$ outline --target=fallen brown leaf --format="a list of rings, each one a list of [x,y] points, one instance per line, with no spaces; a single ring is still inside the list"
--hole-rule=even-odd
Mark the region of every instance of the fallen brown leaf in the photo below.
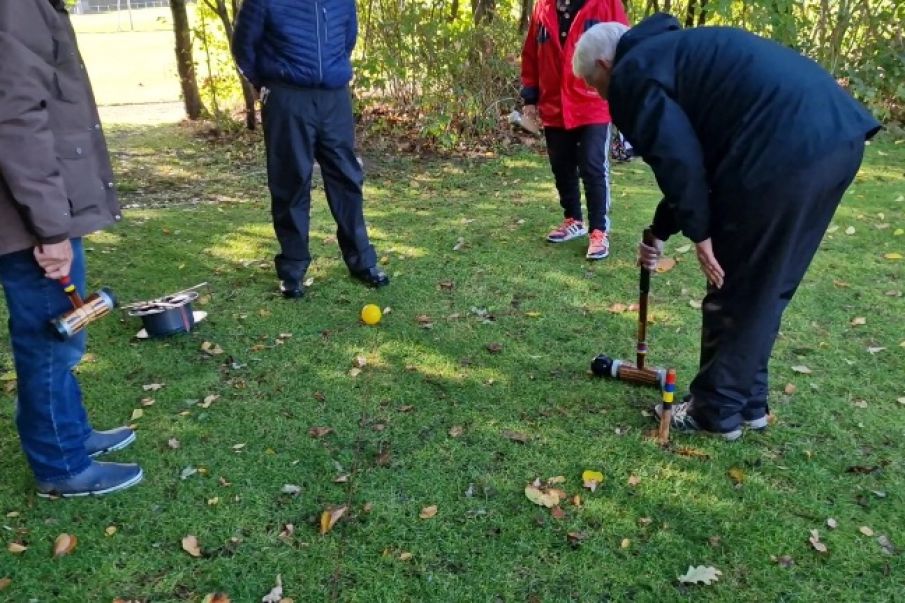
[[[631,544],[631,540],[627,538],[623,538],[620,545],[620,548],[625,549],[626,549],[630,548]]]
[[[433,321],[430,316],[422,314],[416,317],[416,321],[420,327],[427,329],[433,328]]]
[[[361,355],[357,355],[353,361],[353,366],[360,368],[364,368],[368,364],[366,356]]]
[[[181,542],[183,550],[193,557],[197,558],[202,556],[201,548],[197,538],[193,535],[189,535],[184,537]]]
[[[320,532],[323,536],[331,531],[338,520],[344,515],[348,508],[346,505],[337,507],[329,508],[322,513],[320,521]]]
[[[56,558],[71,554],[76,548],[78,541],[77,536],[64,533],[58,536],[55,540],[53,550],[53,557]]]
[[[405,552],[400,553],[399,558],[400,561],[408,561],[412,559],[413,557],[412,553],[404,551]]]
[[[824,543],[820,542],[819,531],[815,529],[810,531],[809,541],[814,549],[821,553],[827,553],[828,549]]]
[[[609,312],[618,314],[626,312],[628,308],[625,304],[621,303],[613,303],[608,309]]]
[[[695,448],[684,446],[677,449],[676,451],[679,455],[692,458],[709,459],[710,455],[705,452]]]
[[[12,583],[12,579],[8,577],[3,577],[5,578],[0,578],[0,591],[2,591],[9,587]]]
[[[314,438],[320,438],[333,432],[333,428],[327,427],[313,427],[309,429],[309,435]]]
[[[557,505],[551,509],[551,515],[556,519],[560,520],[564,518],[566,514],[561,507]]]
[[[802,374],[811,374],[813,371],[808,367],[804,365],[797,365],[791,367],[792,371]]]
[[[412,411],[415,407],[413,405],[403,405],[398,408],[399,413],[400,412],[405,413]]]
[[[15,555],[24,553],[29,547],[16,542],[12,542],[8,544],[7,548],[9,552]]]
[[[155,400],[152,398],[143,398],[140,400],[140,404],[144,407],[149,407],[155,404]]]
[[[502,436],[512,441],[520,443],[527,443],[530,438],[527,434],[506,429],[503,429],[501,433]]]
[[[634,487],[640,484],[641,480],[639,477],[633,474],[628,479],[628,485],[632,487]]]
[[[108,537],[113,536],[118,530],[116,526],[111,525],[106,528],[105,529],[105,535]]]
[[[859,527],[859,532],[864,535],[868,537],[870,537],[874,536],[874,531],[870,528],[867,526],[863,526]]]
[[[486,345],[487,351],[493,354],[496,354],[501,352],[503,348],[502,344],[495,342],[493,342]]]
[[[451,427],[448,432],[449,436],[453,438],[457,438],[463,435],[465,429],[461,426],[456,425]]]
[[[390,465],[391,455],[391,450],[389,446],[385,447],[382,447],[375,461],[376,465],[382,467]]]
[[[582,505],[582,501],[580,495],[575,495],[572,499],[572,504],[577,507],[581,507]]]
[[[580,546],[582,542],[588,538],[587,533],[583,532],[569,532],[567,535],[567,539],[570,545],[574,548]]]
[[[835,529],[838,527],[838,523],[834,518],[830,517],[826,521],[827,526],[831,529]]]
[[[737,467],[733,467],[729,469],[728,474],[730,478],[736,485],[740,485],[744,482],[746,477],[745,472],[741,469]]]
[[[880,546],[883,553],[888,555],[892,555],[896,554],[896,547],[886,535],[882,534],[877,537],[877,541]]]
[[[721,542],[721,537],[718,535],[714,535],[709,537],[708,538],[708,542],[711,547],[716,548],[720,546]]]
[[[223,354],[224,350],[219,345],[206,341],[204,341],[201,346],[201,350],[211,356]]]
[[[217,400],[221,397],[218,395],[213,394],[205,397],[200,405],[200,407],[207,409]]]
[[[419,515],[420,519],[430,519],[436,516],[438,512],[438,508],[436,505],[432,505],[426,507],[422,509]]]
[[[165,384],[153,383],[141,386],[144,391],[157,391],[161,389],[165,386]]]
[[[662,257],[659,261],[656,268],[656,273],[663,273],[667,272],[671,270],[677,265],[677,261],[675,259],[667,257]]]
[[[792,383],[787,383],[783,390],[786,395],[792,395],[797,392],[797,387],[793,384]]]
[[[347,474],[342,474],[334,479],[334,483],[347,483],[349,480],[349,475]]]
[[[780,567],[787,568],[794,566],[794,561],[792,557],[788,555],[784,555],[778,558],[774,558],[776,562]]]
[[[179,449],[181,445],[180,441],[176,438],[170,438],[168,441],[168,447],[172,449]]]
[[[851,326],[860,326],[864,325],[868,322],[867,321],[865,317],[855,317],[850,321]]]
[[[213,593],[206,595],[202,601],[202,603],[231,603],[231,599],[229,597],[226,593],[218,592],[220,593]]]

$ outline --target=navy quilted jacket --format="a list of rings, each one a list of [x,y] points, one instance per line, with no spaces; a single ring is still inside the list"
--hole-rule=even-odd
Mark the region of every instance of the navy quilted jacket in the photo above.
[[[237,18],[232,47],[237,64],[244,75],[257,88],[272,83],[284,83],[300,87],[336,89],[346,86],[352,77],[351,53],[355,45],[357,34],[357,21],[355,0],[244,0]]]

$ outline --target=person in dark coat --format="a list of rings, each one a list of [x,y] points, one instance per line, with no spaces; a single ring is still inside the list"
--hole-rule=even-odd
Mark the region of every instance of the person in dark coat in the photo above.
[[[139,484],[144,474],[138,464],[100,463],[93,458],[128,446],[137,438],[132,430],[124,427],[103,432],[93,429],[83,404],[81,390],[74,372],[86,349],[85,331],[60,341],[49,324],[72,307],[58,279],[68,276],[81,295],[85,294],[86,271],[82,237],[121,221],[109,157],[94,98],[63,0],[21,0],[0,3],[0,277],[9,313],[9,330],[17,381],[16,422],[23,451],[36,478],[39,497],[102,495]]]
[[[652,169],[664,196],[657,208],[651,226],[656,244],[639,246],[640,263],[654,269],[668,237],[680,232],[695,243],[699,263],[709,283],[702,307],[703,321],[699,372],[690,385],[691,396],[674,410],[673,425],[679,429],[718,433],[730,441],[742,436],[742,426],[766,429],[769,412],[767,366],[784,311],[802,279],[842,197],[860,167],[865,144],[882,126],[815,62],[783,46],[736,28],[710,27],[682,30],[674,17],[657,13],[630,29],[618,23],[598,24],[580,39],[573,63],[574,72],[608,99],[615,124]]]
[[[309,232],[312,173],[315,159],[320,166],[327,200],[337,227],[337,239],[345,262],[352,276],[371,286],[380,287],[389,284],[389,277],[377,267],[377,256],[370,242],[363,214],[363,171],[354,151],[354,118],[348,85],[353,75],[351,56],[357,37],[356,0],[244,0],[237,18],[232,47],[236,61],[243,74],[261,95],[268,173],[274,226],[281,250],[274,260],[283,296],[297,299],[304,294],[303,280],[310,263]]]

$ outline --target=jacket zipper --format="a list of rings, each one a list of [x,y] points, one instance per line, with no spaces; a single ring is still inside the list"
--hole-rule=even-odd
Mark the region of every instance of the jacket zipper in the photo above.
[[[323,73],[322,48],[320,18],[320,3],[315,0],[315,6],[316,26],[318,46],[318,56],[319,78],[319,83],[323,83]]]

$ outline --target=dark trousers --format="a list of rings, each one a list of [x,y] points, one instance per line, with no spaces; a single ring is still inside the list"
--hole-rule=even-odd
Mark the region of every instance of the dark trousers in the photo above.
[[[579,186],[579,175],[584,184],[588,212],[589,230],[598,229],[608,233],[609,227],[610,186],[609,177],[609,144],[610,128],[609,124],[593,124],[572,129],[545,127],[544,131],[546,140],[549,160],[565,217],[582,221],[582,210]]]
[[[310,264],[309,237],[312,170],[315,159],[320,166],[327,200],[337,227],[337,238],[344,260],[350,271],[357,272],[373,267],[376,263],[376,253],[369,240],[363,213],[363,172],[354,152],[354,120],[348,88],[332,90],[295,88],[275,84],[269,91],[262,111],[267,158],[268,180],[271,196],[274,227],[281,249],[275,260],[277,274],[281,280],[297,282],[302,280]]]
[[[709,431],[727,432],[739,427],[743,420],[757,419],[767,414],[768,376],[767,367],[783,313],[798,287],[818,248],[840,200],[860,168],[864,147],[863,140],[842,145],[811,165],[778,175],[771,183],[756,190],[715,197],[712,206],[711,232],[714,254],[726,273],[723,289],[709,287],[702,305],[703,320],[701,345],[700,370],[690,387],[694,402],[691,415]]]

